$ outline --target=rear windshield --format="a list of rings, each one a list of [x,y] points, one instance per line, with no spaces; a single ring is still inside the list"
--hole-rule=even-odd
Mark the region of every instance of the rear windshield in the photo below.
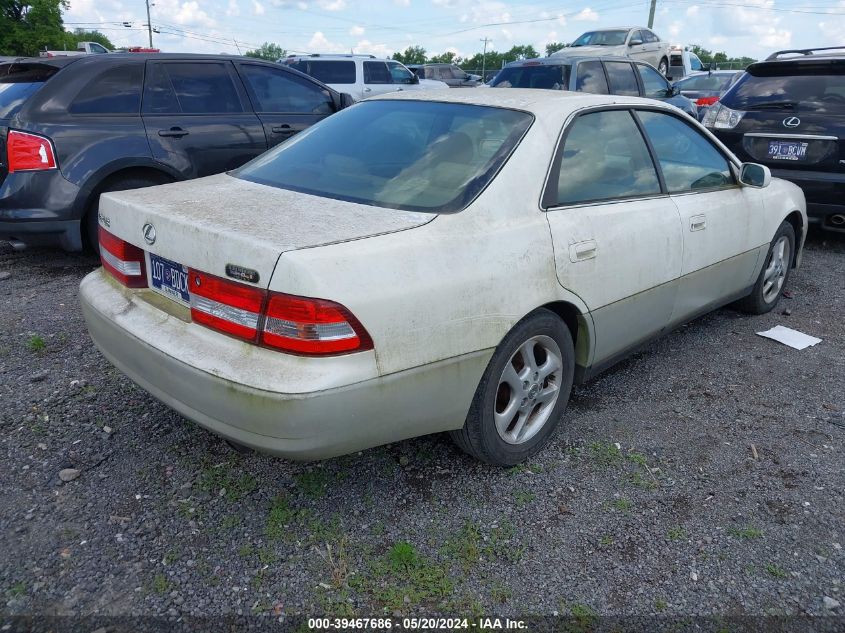
[[[53,75],[59,70],[55,67],[40,65],[18,64],[14,63],[0,65],[0,120],[14,117],[29,97],[33,94]]]
[[[845,66],[821,64],[817,66],[801,65],[788,65],[777,68],[763,66],[745,74],[731,89],[722,100],[725,105],[736,110],[770,110],[799,112],[804,111],[845,114]]]
[[[709,91],[720,92],[727,89],[734,75],[730,74],[713,74],[709,75],[704,75],[689,77],[675,83],[681,90],[698,91]]]
[[[321,61],[309,60],[300,60],[289,64],[292,68],[309,75],[327,84],[354,84],[356,80],[355,61],[335,61],[325,60]]]
[[[528,129],[533,119],[530,114],[513,110],[464,104],[406,101],[371,101],[358,104],[326,119],[232,173],[237,177],[258,183],[324,197],[404,210],[444,213],[459,211],[469,204],[489,183]]]
[[[535,88],[561,90],[568,89],[571,65],[544,65],[507,67],[501,70],[491,84],[493,87],[512,88]]]

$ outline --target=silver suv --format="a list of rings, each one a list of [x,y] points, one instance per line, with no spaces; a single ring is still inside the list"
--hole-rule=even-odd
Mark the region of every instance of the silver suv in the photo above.
[[[370,55],[334,54],[313,54],[301,56],[290,56],[279,61],[290,66],[319,80],[340,92],[349,94],[357,100],[381,94],[406,90],[445,89],[449,87],[445,82],[418,78],[415,74],[398,61],[387,59],[380,59]]]

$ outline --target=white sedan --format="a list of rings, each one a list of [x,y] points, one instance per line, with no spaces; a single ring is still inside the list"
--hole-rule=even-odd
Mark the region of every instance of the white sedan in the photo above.
[[[618,56],[629,57],[639,61],[644,61],[654,66],[663,76],[667,75],[669,68],[671,47],[670,43],[662,40],[650,29],[643,27],[618,27],[586,32],[573,41],[571,45],[552,54],[552,56]]]
[[[573,381],[585,381],[644,342],[731,301],[753,314],[775,307],[792,268],[799,266],[807,221],[801,189],[770,176],[767,167],[741,163],[710,133],[676,109],[656,101],[627,97],[515,89],[504,91],[449,91],[393,95],[362,102],[321,122],[234,172],[182,183],[102,195],[99,214],[102,266],[81,283],[81,303],[91,336],[107,358],[141,387],[191,420],[237,444],[295,459],[325,458],[424,434],[449,431],[463,450],[491,464],[513,465],[536,453],[548,442],[564,414]]]

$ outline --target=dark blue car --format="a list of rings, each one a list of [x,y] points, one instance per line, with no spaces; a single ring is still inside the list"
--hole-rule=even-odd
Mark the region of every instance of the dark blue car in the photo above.
[[[495,88],[534,88],[579,91],[600,94],[613,94],[653,98],[672,104],[697,119],[697,107],[691,100],[683,96],[651,65],[624,57],[566,56],[519,60],[506,65],[490,85]]]

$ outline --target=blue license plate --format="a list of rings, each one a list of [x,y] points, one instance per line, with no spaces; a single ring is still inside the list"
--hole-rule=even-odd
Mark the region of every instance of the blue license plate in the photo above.
[[[770,140],[768,148],[768,159],[799,161],[805,159],[808,145],[806,142],[794,142],[790,141]]]
[[[183,265],[153,254],[149,252],[150,274],[150,287],[173,299],[186,304],[190,303],[188,288],[188,271]]]

